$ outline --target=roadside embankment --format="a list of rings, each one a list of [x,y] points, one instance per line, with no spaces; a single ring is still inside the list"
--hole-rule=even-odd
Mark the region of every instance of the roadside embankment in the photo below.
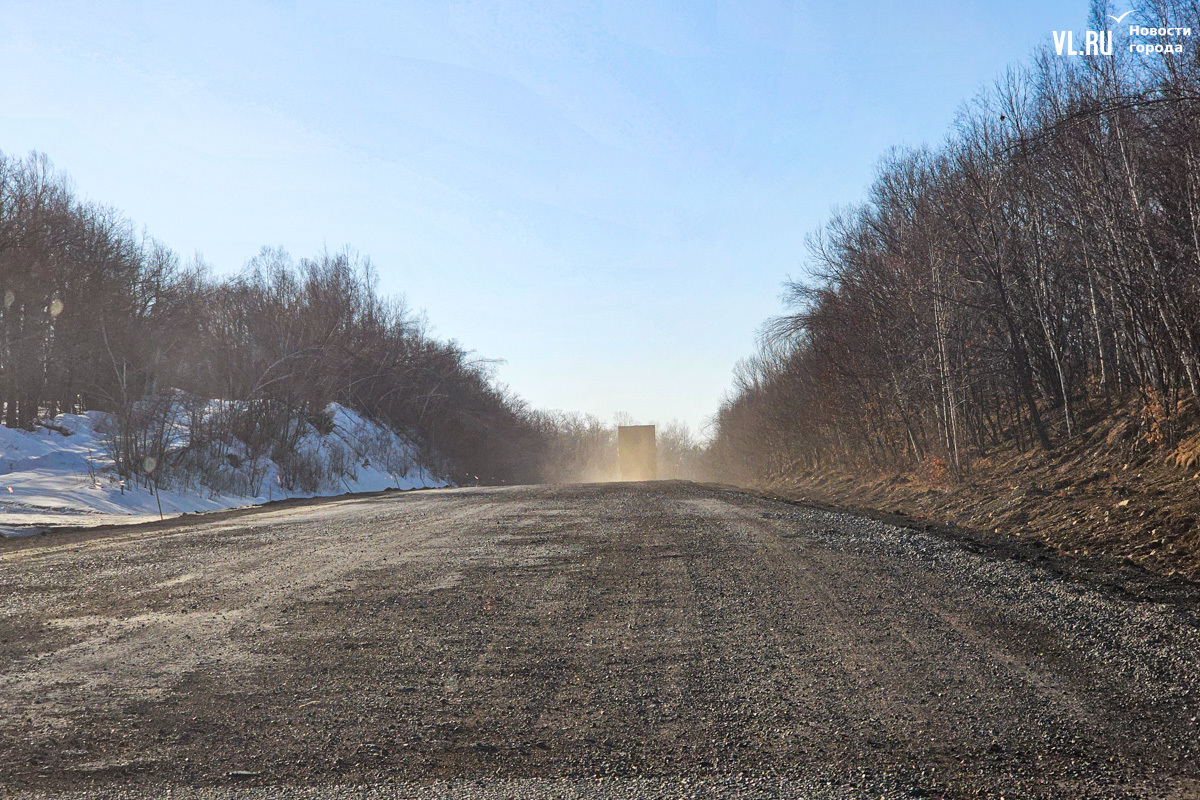
[[[893,512],[923,522],[946,523],[1045,542],[1064,551],[1129,558],[1151,571],[1200,581],[1200,468],[1191,454],[1200,448],[1200,437],[1185,438],[1176,447],[1135,450],[1113,446],[1126,434],[1120,424],[1095,430],[1051,451],[1001,452],[974,461],[957,476],[939,463],[903,473],[837,469],[793,474],[762,487],[778,495],[840,506]]]

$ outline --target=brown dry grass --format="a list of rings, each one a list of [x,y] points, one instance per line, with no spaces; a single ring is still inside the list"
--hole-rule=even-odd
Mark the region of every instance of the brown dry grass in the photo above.
[[[902,474],[874,475],[848,471],[830,471],[790,476],[769,486],[772,491],[816,501],[895,512],[913,518],[1039,539],[1068,552],[1099,553],[1129,558],[1156,572],[1200,580],[1200,437],[1194,409],[1181,407],[1171,422],[1186,431],[1173,448],[1154,441],[1163,431],[1158,419],[1148,421],[1141,412],[1127,409],[1111,414],[1053,452],[1002,450],[976,460],[956,479],[941,461]]]

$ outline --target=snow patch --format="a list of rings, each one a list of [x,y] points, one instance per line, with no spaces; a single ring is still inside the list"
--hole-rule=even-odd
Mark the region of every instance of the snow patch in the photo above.
[[[187,487],[170,485],[173,479],[166,477],[156,496],[152,488],[140,483],[122,481],[105,449],[104,430],[110,419],[104,412],[58,415],[50,425],[32,432],[0,426],[0,536],[29,535],[49,526],[129,523],[159,519],[159,501],[164,516],[253,505],[281,499],[327,496],[392,489],[440,488],[451,485],[418,463],[419,449],[410,439],[335,402],[325,410],[333,422],[327,434],[310,427],[302,435],[295,450],[302,463],[317,467],[307,479],[308,489],[298,489],[294,474],[266,456],[240,469],[253,467],[260,480],[231,482],[227,485],[258,486],[256,494],[221,493],[192,480]],[[224,468],[235,472],[240,468],[231,464]]]

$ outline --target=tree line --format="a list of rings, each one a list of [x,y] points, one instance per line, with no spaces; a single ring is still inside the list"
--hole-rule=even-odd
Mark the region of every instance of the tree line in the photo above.
[[[327,405],[336,401],[412,437],[437,473],[461,482],[525,482],[538,479],[548,434],[546,422],[494,380],[490,362],[430,334],[424,320],[379,291],[372,263],[348,250],[295,260],[281,250],[264,249],[238,274],[221,278],[201,263],[183,264],[176,253],[136,228],[116,210],[78,198],[69,181],[41,153],[22,158],[0,153],[0,402],[5,426],[31,429],[63,412],[106,411],[113,415],[112,454],[122,474],[135,474],[168,455],[161,410],[191,403],[193,436],[238,436],[255,455],[273,452],[284,455],[305,421],[320,428]],[[212,397],[228,401],[222,420],[203,410]]]
[[[1144,441],[1171,444],[1200,394],[1200,54],[1200,8],[1191,2],[1145,0],[1125,25],[1192,30],[1168,48],[1138,47],[1143,40],[1118,29],[1112,56],[1062,58],[1048,48],[1004,77],[961,111],[952,132],[939,148],[896,149],[881,160],[865,202],[838,211],[808,242],[807,277],[786,283],[787,313],[767,325],[758,352],[736,369],[734,387],[717,414],[710,455],[727,479],[750,482],[832,465],[889,470],[932,464],[954,472],[1000,446],[1052,450],[1116,408],[1135,408]],[[1094,2],[1090,26],[1103,31],[1111,6]]]

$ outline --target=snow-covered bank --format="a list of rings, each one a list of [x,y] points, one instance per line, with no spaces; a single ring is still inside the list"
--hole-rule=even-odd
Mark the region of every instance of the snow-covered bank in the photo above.
[[[314,492],[288,487],[287,472],[270,458],[262,457],[251,463],[236,457],[240,445],[235,441],[217,468],[225,486],[255,487],[256,492],[244,494],[214,491],[200,480],[179,480],[177,476],[165,477],[157,495],[144,481],[121,481],[106,450],[104,430],[109,416],[101,412],[58,416],[49,427],[40,427],[34,432],[0,427],[0,536],[22,535],[50,526],[140,522],[159,518],[159,502],[163,516],[259,504],[273,500],[397,489],[434,488],[450,485],[417,463],[418,449],[406,438],[336,403],[326,410],[332,422],[326,434],[309,427],[295,448],[318,470]]]

